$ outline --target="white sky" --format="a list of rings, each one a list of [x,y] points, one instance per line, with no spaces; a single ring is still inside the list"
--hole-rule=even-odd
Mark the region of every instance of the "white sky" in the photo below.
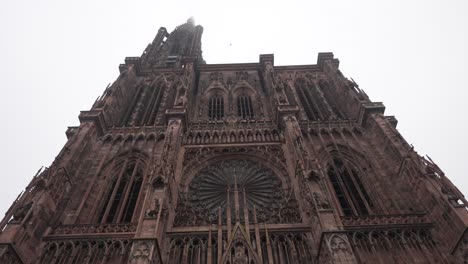
[[[424,1],[258,1],[143,1],[32,1],[2,1],[0,12],[0,87],[1,91],[0,118],[1,157],[0,214],[1,216],[41,166],[49,166],[66,141],[65,132],[67,126],[79,125],[77,117],[80,110],[88,110],[96,98],[118,75],[118,66],[126,56],[140,56],[148,43],[152,41],[160,26],[165,26],[169,32],[192,16],[205,28],[202,40],[205,61],[211,63],[257,62],[260,54],[275,53],[275,65],[315,64],[318,52],[332,51],[341,62],[340,67],[345,76],[353,78],[374,101],[383,101],[387,108],[386,115],[395,115],[399,121],[398,128],[406,139],[421,154],[429,154],[463,193],[468,194],[468,160],[465,155],[468,145],[466,137],[468,111],[465,105],[467,94],[465,80],[468,74],[468,0]]]

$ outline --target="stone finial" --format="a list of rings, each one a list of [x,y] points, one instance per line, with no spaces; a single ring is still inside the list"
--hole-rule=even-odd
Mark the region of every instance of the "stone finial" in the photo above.
[[[187,21],[188,25],[189,24],[195,25],[195,20],[193,16],[191,16]]]

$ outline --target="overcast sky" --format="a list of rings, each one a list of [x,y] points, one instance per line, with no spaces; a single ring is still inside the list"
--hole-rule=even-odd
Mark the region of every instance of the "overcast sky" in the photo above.
[[[204,58],[208,63],[258,62],[259,54],[274,53],[276,65],[315,64],[318,52],[332,51],[340,61],[340,68],[345,76],[352,77],[373,100],[385,102],[387,115],[395,115],[399,121],[398,129],[420,155],[427,154],[439,165],[463,193],[468,194],[468,159],[465,153],[468,149],[466,137],[468,111],[466,107],[468,67],[468,0],[424,1],[263,1],[95,1],[14,0],[2,2],[0,12],[0,87],[1,91],[0,118],[1,157],[0,214],[3,214],[41,166],[49,166],[66,141],[65,129],[79,124],[77,116],[80,110],[88,110],[96,98],[118,75],[118,66],[126,56],[140,56],[146,46],[154,37],[162,25],[170,31],[193,15],[196,22],[204,27],[202,42]]]

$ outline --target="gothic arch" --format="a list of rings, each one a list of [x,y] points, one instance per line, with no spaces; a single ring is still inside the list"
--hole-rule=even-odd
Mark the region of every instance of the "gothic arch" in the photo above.
[[[220,138],[219,133],[216,129],[213,133],[212,139],[213,137],[213,143],[220,143]]]
[[[326,146],[326,151],[323,151],[320,156],[320,160],[324,166],[327,177],[337,205],[341,208],[341,213],[348,216],[355,215],[367,215],[372,213],[374,205],[368,191],[368,185],[366,184],[366,166],[369,166],[361,154],[348,147],[344,147],[337,144]]]
[[[257,95],[257,91],[249,84],[245,82],[241,83],[243,84],[236,85],[232,90],[232,94],[235,96],[238,96],[239,94],[244,93],[248,94],[254,97],[255,96]],[[239,91],[240,90],[242,91]]]
[[[151,186],[155,189],[163,189],[166,184],[166,183],[163,176],[158,176],[151,181]]]
[[[111,142],[113,139],[112,134],[107,134],[107,135],[103,137],[102,142],[105,144]]]
[[[212,119],[218,120],[224,118],[228,114],[229,104],[229,93],[226,88],[222,86],[217,85],[215,86],[210,86],[207,90],[203,92],[202,96],[199,102],[200,102],[199,108],[203,114],[203,116]]]
[[[259,105],[256,99],[257,92],[251,87],[247,85],[243,85],[237,87],[232,90],[232,103],[235,114],[243,119],[251,119],[258,115],[260,110]]]
[[[294,85],[294,89],[300,102],[300,104],[304,110],[307,119],[313,121],[326,120],[330,119],[333,114],[331,113],[327,103],[325,102],[325,98],[323,98],[322,94],[318,89],[318,85],[313,81],[307,78],[301,77],[296,78]]]
[[[145,138],[145,134],[141,132],[142,133],[137,134],[136,139],[135,137],[135,141],[144,140]]]
[[[164,74],[159,74],[161,75],[156,76],[150,84],[149,86],[155,87],[153,86],[157,85],[161,85],[162,83],[166,84],[167,82],[167,81]]]
[[[148,79],[135,87],[136,92],[135,92],[126,108],[121,120],[122,124],[129,126],[140,126],[153,125],[156,119],[157,114],[162,112],[161,104],[166,93],[168,86],[172,84],[165,79],[164,75],[158,75],[150,83]]]
[[[135,148],[131,148],[129,149],[120,149],[114,157],[106,162],[105,165],[106,166],[115,160],[115,162],[121,162],[128,158],[133,159],[138,159],[146,164],[146,160],[148,159],[148,155],[146,153],[139,149]]]
[[[146,180],[146,175],[147,163],[146,165],[147,156],[139,151],[131,150],[123,153],[110,160],[104,165],[102,170],[99,172],[100,178],[99,182],[96,186],[96,191],[100,193],[97,200],[101,201],[93,212],[95,221],[103,223],[110,223],[131,222],[137,207],[140,206],[138,202],[141,198],[144,191],[143,185]]]
[[[147,142],[152,141],[161,142],[159,141],[164,140],[165,136],[163,132],[161,132],[157,134],[153,132],[149,134],[146,139]]]
[[[115,136],[113,142],[113,144],[117,144],[121,142],[121,140],[122,142],[124,138],[123,134],[119,134]]]
[[[258,163],[272,170],[276,176],[281,179],[283,189],[288,191],[291,187],[290,184],[290,180],[286,170],[281,164],[275,164],[268,160],[263,158],[258,157],[255,155],[251,155],[244,153],[228,153],[226,154],[216,155],[215,157],[211,157],[207,159],[200,162],[196,167],[191,167],[188,171],[188,167],[184,168],[184,170],[182,174],[183,176],[181,180],[181,186],[185,186],[185,192],[187,189],[189,184],[197,174],[203,169],[211,164],[221,161],[225,160],[238,159],[250,160]]]
[[[146,142],[155,141],[156,141],[156,134],[154,133],[149,133],[151,134],[147,135],[146,140]]]
[[[128,134],[125,138],[125,143],[131,142],[130,143],[134,141],[134,135],[135,134],[132,133]]]
[[[66,240],[68,241],[63,241],[63,242],[58,245],[60,245],[58,250],[56,252],[56,256],[61,256],[65,255],[65,251],[69,251],[67,250],[71,249],[69,255],[70,253],[70,255],[74,253],[76,248],[74,243],[71,241],[70,241]]]
[[[207,98],[213,95],[217,94],[221,94],[224,96],[226,96],[226,100],[229,93],[229,91],[222,85],[210,85],[202,94],[203,97]]]
[[[185,141],[186,142],[184,143],[189,145],[193,143],[194,139],[193,132],[190,131],[187,136]]]
[[[357,151],[349,146],[345,146],[341,144],[329,144],[320,149],[318,153],[319,153],[318,157],[320,162],[325,165],[330,162],[332,158],[336,156],[340,156],[345,159],[351,162],[361,169],[367,168],[369,166],[364,155],[361,152]]]

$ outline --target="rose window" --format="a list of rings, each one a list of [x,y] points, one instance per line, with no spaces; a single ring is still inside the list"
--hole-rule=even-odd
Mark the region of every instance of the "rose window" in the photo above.
[[[189,186],[188,197],[194,211],[199,215],[209,222],[214,223],[218,222],[218,212],[221,211],[223,223],[228,218],[227,209],[230,208],[231,217],[231,221],[234,222],[238,219],[244,221],[245,205],[249,213],[249,222],[253,221],[253,211],[255,207],[258,221],[262,222],[269,218],[273,212],[277,212],[283,201],[283,191],[281,181],[274,173],[273,171],[265,166],[250,160],[231,159],[217,162],[210,165],[201,170],[194,178]]]

